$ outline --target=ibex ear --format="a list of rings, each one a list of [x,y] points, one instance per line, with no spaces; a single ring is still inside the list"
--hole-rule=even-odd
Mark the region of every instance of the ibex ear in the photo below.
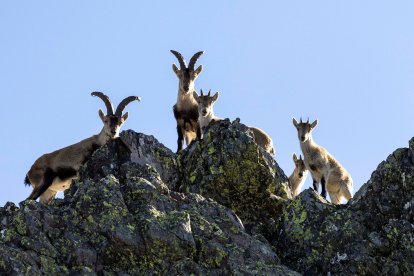
[[[316,119],[311,125],[311,129],[315,128],[317,126],[318,122]]]
[[[198,68],[193,72],[197,75],[199,75],[201,72],[203,68],[203,65],[202,65],[198,66]]]
[[[296,162],[298,160],[296,155],[294,152],[293,157],[293,161]]]
[[[105,115],[101,109],[100,108],[98,112],[99,116],[104,123]]]
[[[127,111],[122,117],[122,120],[125,122],[127,119],[129,115]]]
[[[196,91],[193,91],[193,96],[198,103],[199,101],[199,97]]]
[[[298,123],[296,119],[294,118],[292,119],[293,125],[297,128],[298,127]]]
[[[216,92],[214,96],[212,98],[213,103],[214,102],[218,99],[219,93],[220,92]]]
[[[174,64],[172,64],[172,68],[175,74],[178,74],[179,70],[177,66]]]

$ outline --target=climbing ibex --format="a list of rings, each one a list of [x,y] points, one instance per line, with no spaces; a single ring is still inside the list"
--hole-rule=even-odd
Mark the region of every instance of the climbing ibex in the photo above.
[[[200,89],[200,97],[194,90],[193,95],[198,104],[198,119],[200,126],[201,131],[212,121],[219,121],[224,119],[214,115],[213,105],[218,98],[220,92],[216,92],[213,96],[210,96],[211,90],[209,91],[207,95],[203,95],[203,91]],[[269,153],[274,154],[274,149],[272,140],[265,132],[258,128],[252,127],[247,127],[252,131],[254,135],[255,142]]]
[[[300,155],[299,160],[294,152],[293,156],[293,160],[295,165],[295,169],[294,170],[289,178],[289,184],[292,191],[294,197],[296,197],[300,192],[302,188],[308,174],[308,171],[303,160],[301,155]]]
[[[204,52],[200,51],[193,55],[187,67],[183,57],[178,51],[171,50],[178,60],[180,65],[180,70],[174,63],[172,66],[174,72],[177,76],[179,80],[179,85],[177,101],[173,108],[174,115],[177,122],[177,130],[178,138],[177,143],[178,147],[177,152],[183,148],[183,142],[185,137],[187,147],[197,137],[199,138],[201,134],[199,125],[197,121],[198,116],[197,103],[193,97],[194,85],[195,80],[203,69],[201,64],[197,69],[193,69],[198,59]]]
[[[36,160],[27,174],[25,180],[25,185],[33,185],[33,190],[27,199],[35,200],[40,196],[40,202],[45,203],[49,203],[55,196],[57,192],[65,190],[69,188],[73,179],[76,179],[79,169],[91,156],[94,151],[105,144],[110,140],[119,137],[120,128],[128,117],[128,112],[122,115],[124,108],[131,102],[136,100],[140,101],[139,97],[134,96],[130,96],[124,99],[118,106],[114,115],[112,104],[109,98],[101,92],[93,92],[91,95],[101,98],[105,103],[107,110],[107,116],[99,108],[99,115],[104,125],[100,133],[77,143],[53,152],[45,154]]]
[[[304,162],[306,166],[311,173],[313,180],[313,187],[317,192],[320,182],[322,185],[322,196],[326,199],[326,190],[328,191],[331,199],[331,202],[339,205],[344,197],[347,201],[352,198],[352,192],[353,182],[351,176],[335,158],[325,149],[317,144],[313,141],[311,133],[318,123],[316,119],[311,125],[308,120],[305,124],[301,119],[299,124],[294,117],[293,118],[293,123],[297,130],[301,148],[304,155]]]

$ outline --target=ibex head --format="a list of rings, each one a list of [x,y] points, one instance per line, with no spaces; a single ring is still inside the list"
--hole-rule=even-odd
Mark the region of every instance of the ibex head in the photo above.
[[[106,106],[107,114],[105,115],[103,111],[99,108],[99,115],[104,125],[104,129],[103,130],[108,137],[114,138],[119,137],[119,133],[122,125],[124,124],[128,117],[128,112],[122,115],[124,108],[131,102],[136,100],[140,102],[140,98],[136,96],[130,96],[121,101],[121,102],[116,109],[115,113],[114,113],[112,104],[108,96],[107,96],[101,92],[94,92],[90,95],[96,96],[102,99]]]
[[[302,122],[302,120],[301,118],[299,124],[294,117],[293,119],[293,123],[296,128],[298,132],[298,138],[301,143],[303,143],[310,139],[311,137],[311,133],[316,126],[318,122],[316,119],[311,125],[308,118],[307,122]]]
[[[302,178],[307,169],[301,155],[300,154],[299,160],[297,157],[295,153],[293,155],[293,159],[295,166],[295,171],[297,171],[299,179],[300,178]]]
[[[213,105],[218,98],[220,92],[216,92],[213,96],[210,96],[211,90],[209,91],[207,95],[203,95],[203,91],[201,89],[200,91],[200,95],[199,97],[195,91],[194,90],[193,95],[196,100],[198,104],[198,107],[199,115],[205,117],[209,115],[214,115],[213,110]]]
[[[195,80],[201,72],[203,68],[201,64],[197,69],[194,69],[195,64],[200,56],[204,53],[204,51],[200,51],[194,54],[189,63],[187,68],[184,58],[179,52],[171,49],[171,53],[175,55],[178,60],[180,65],[180,69],[174,64],[172,64],[173,71],[177,76],[179,80],[179,87],[181,92],[182,90],[185,94],[194,91],[194,82]]]

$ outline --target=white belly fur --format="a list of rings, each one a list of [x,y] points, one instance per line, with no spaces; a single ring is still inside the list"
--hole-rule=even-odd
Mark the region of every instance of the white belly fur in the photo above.
[[[57,192],[64,191],[70,187],[72,182],[72,179],[62,180],[59,178],[55,178],[52,184],[48,189]],[[74,177],[73,179],[75,179]]]

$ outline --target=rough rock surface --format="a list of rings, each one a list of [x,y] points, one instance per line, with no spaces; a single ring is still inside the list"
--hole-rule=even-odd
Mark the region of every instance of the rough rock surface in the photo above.
[[[274,219],[280,214],[281,208],[285,200],[289,198],[291,194],[288,184],[288,180],[271,155],[257,145],[254,141],[253,134],[247,127],[236,120],[232,124],[228,119],[210,124],[202,140],[191,144],[189,148],[181,153],[178,158],[182,177],[178,191],[196,193],[212,199],[236,212],[248,229],[254,227],[268,232],[274,223]]]
[[[309,188],[292,201],[286,177],[273,158],[254,143],[252,134],[242,123],[225,120],[210,125],[203,140],[192,143],[187,149],[176,155],[157,141],[154,137],[129,131],[122,132],[121,139],[109,143],[95,152],[91,160],[81,169],[80,178],[65,194],[65,199],[56,199],[48,206],[32,201],[21,202],[19,208],[10,202],[0,209],[0,275],[110,275],[114,274],[131,275],[163,274],[168,275],[221,275],[225,274],[248,275],[298,275],[297,271],[306,275],[325,275],[329,272],[333,275],[409,275],[414,268],[414,137],[410,142],[410,147],[397,150],[378,166],[371,178],[347,205],[333,206]]]
[[[206,199],[200,195],[189,193],[185,194],[171,191],[163,181],[177,181],[175,155],[150,136],[127,131],[122,134],[123,142],[119,140],[109,143],[94,153],[93,158],[82,168],[80,180],[67,191],[64,199],[56,199],[48,206],[32,201],[21,202],[19,208],[10,202],[0,209],[0,275],[18,274],[33,275],[98,275],[118,274],[141,275],[155,274],[176,275],[221,275],[226,274],[299,275],[280,264],[279,259],[268,242],[255,239],[246,232],[241,221],[233,211],[212,200]]]
[[[286,204],[277,232],[272,239],[275,249],[284,264],[293,269],[309,275],[324,274],[330,272],[335,275],[411,275],[414,270],[414,137],[410,142],[410,147],[397,150],[378,166],[377,170],[372,174],[371,178],[356,194],[349,204],[340,206],[332,206],[310,189],[303,192],[298,197]]]

